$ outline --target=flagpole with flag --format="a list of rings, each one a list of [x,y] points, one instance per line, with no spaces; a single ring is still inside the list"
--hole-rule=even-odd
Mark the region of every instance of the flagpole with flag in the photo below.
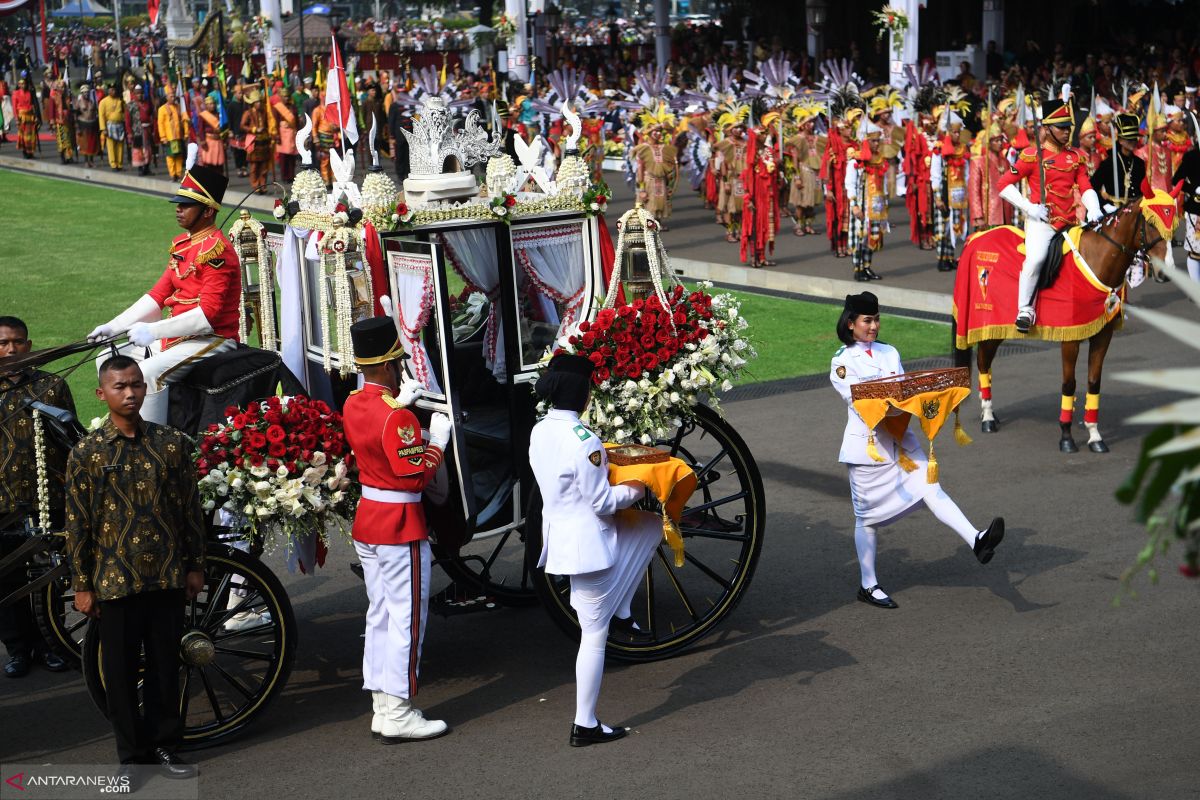
[[[358,139],[357,124],[350,101],[346,72],[336,39],[332,36],[330,61],[326,76],[325,113],[329,114],[332,110],[336,114],[342,134],[341,139],[342,156],[345,157],[346,139],[351,138],[351,148]]]

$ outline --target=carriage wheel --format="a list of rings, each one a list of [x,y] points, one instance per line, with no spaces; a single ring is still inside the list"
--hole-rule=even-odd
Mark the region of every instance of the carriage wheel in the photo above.
[[[34,615],[43,638],[49,648],[58,655],[78,666],[82,660],[84,641],[87,631],[87,617],[76,610],[73,605],[74,596],[69,573],[65,572],[33,596]]]
[[[296,656],[297,630],[291,604],[278,578],[260,561],[231,547],[209,545],[204,589],[185,609],[184,632],[180,646],[181,703],[185,727],[183,739],[184,747],[204,747],[241,731],[284,688]],[[84,646],[84,675],[92,699],[103,712],[107,708],[97,626],[89,626]]]
[[[453,556],[435,551],[436,561],[455,582],[507,606],[524,607],[537,605],[539,601],[535,583],[536,577],[525,556],[527,532],[531,527],[536,529],[540,539],[540,503],[535,497],[522,503],[523,518],[518,525],[501,533],[483,538],[475,538]]]
[[[707,635],[736,605],[749,584],[761,550],[765,526],[765,502],[760,473],[745,442],[723,418],[706,407],[698,407],[696,417],[679,428],[674,437],[655,443],[691,465],[700,482],[681,518],[681,529],[685,542],[685,565],[676,569],[670,548],[662,542],[653,556],[632,604],[634,620],[653,637],[649,642],[633,642],[621,634],[610,632],[607,650],[612,657],[628,661],[652,661],[675,655]],[[570,635],[577,637],[580,629],[569,603],[570,579],[536,570],[538,593],[554,620]],[[539,526],[534,532],[526,555],[536,564],[541,539]]]

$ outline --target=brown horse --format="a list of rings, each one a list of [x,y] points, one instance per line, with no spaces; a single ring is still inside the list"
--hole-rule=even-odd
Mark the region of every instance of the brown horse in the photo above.
[[[1119,290],[1135,257],[1144,254],[1159,273],[1176,274],[1170,234],[1176,224],[1175,213],[1179,186],[1169,193],[1143,186],[1144,197],[1126,204],[1110,213],[1098,222],[1085,228],[1080,237],[1078,251],[1099,282],[1112,291]],[[1084,418],[1088,433],[1088,447],[1092,452],[1103,453],[1110,451],[1099,432],[1098,415],[1103,363],[1117,322],[1122,316],[1118,314],[1088,339],[1088,379]],[[1076,365],[1082,339],[1061,342],[1062,378],[1059,449],[1065,453],[1079,452],[1071,432],[1076,390]],[[980,391],[982,428],[984,433],[995,433],[998,427],[992,408],[991,381],[992,364],[1003,338],[979,341],[977,357]],[[956,350],[957,366],[970,366],[969,348]],[[1043,288],[1052,284],[1055,274],[1043,275]]]

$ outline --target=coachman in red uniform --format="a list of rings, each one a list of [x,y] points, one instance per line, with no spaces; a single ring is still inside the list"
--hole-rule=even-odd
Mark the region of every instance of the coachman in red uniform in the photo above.
[[[450,418],[437,412],[432,416],[427,443],[417,417],[408,408],[421,390],[416,381],[401,382],[401,361],[407,357],[401,347],[396,326],[390,318],[378,317],[355,323],[351,329],[355,359],[364,376],[364,388],[351,394],[343,408],[344,430],[358,466],[362,494],[353,525],[354,546],[361,562],[369,600],[363,664],[364,689],[373,692],[372,732],[386,744],[440,736],[449,729],[445,722],[427,719],[410,701],[416,695],[420,656],[428,610],[432,558],[420,494],[434,478],[450,436]]]
[[[1000,181],[1000,197],[1025,214],[1025,258],[1019,278],[1018,293],[1018,314],[1015,325],[1017,332],[1027,333],[1035,321],[1033,300],[1038,280],[1050,243],[1056,232],[1077,223],[1075,194],[1078,190],[1088,223],[1100,219],[1102,214],[1098,198],[1090,183],[1087,161],[1079,151],[1069,146],[1074,120],[1070,104],[1059,101],[1048,101],[1041,124],[1045,130],[1042,140],[1040,157],[1037,147],[1030,146],[1021,150],[1017,159]],[[1027,179],[1032,201],[1020,193],[1019,183]]]
[[[214,224],[228,181],[222,173],[205,167],[188,166],[175,196],[169,200],[176,205],[176,222],[186,231],[171,242],[166,270],[152,288],[125,311],[107,323],[96,327],[87,338],[92,341],[107,341],[126,333],[130,343],[121,348],[125,354],[138,359],[148,391],[141,411],[142,419],[160,424],[168,423],[168,385],[183,378],[201,359],[237,348],[241,302],[239,262],[230,242]]]

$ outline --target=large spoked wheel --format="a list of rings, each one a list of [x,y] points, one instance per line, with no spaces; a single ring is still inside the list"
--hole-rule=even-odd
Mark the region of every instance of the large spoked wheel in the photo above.
[[[73,607],[74,593],[71,585],[69,572],[62,568],[62,574],[33,595],[34,615],[43,638],[49,648],[60,656],[76,665],[81,663],[88,618]]]
[[[746,444],[729,423],[707,407],[699,407],[695,419],[684,423],[671,438],[655,444],[691,465],[698,478],[698,486],[682,516],[680,526],[685,542],[685,564],[676,569],[670,548],[662,542],[654,554],[632,604],[633,616],[641,629],[649,634],[646,641],[634,641],[618,632],[609,632],[608,653],[625,661],[652,661],[676,655],[711,632],[735,606],[749,585],[761,550],[765,526],[765,503],[761,476]],[[570,635],[577,637],[580,629],[569,603],[570,579],[535,570],[535,587],[553,619]],[[535,565],[541,542],[540,524],[532,533],[527,555]]]
[[[535,585],[535,576],[525,556],[527,533],[531,525],[536,526],[540,536],[540,502],[536,507],[534,515],[529,514],[530,502],[527,498],[521,505],[518,516],[521,521],[498,532],[483,536],[478,535],[453,555],[437,553],[438,563],[449,576],[463,587],[507,606],[519,607],[536,605],[539,601]]]
[[[209,543],[205,588],[185,609],[184,632],[180,645],[180,678],[185,747],[203,747],[235,735],[263,711],[285,685],[295,660],[298,633],[291,605],[280,581],[260,560],[233,548]],[[107,710],[98,629],[95,625],[89,627],[84,644],[84,674],[91,697],[102,711]]]

